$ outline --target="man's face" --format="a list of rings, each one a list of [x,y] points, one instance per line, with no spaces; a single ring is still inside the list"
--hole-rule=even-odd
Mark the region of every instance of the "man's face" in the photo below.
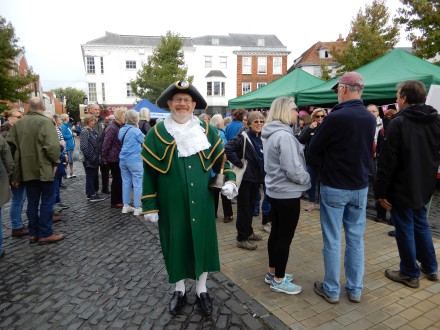
[[[92,105],[90,109],[89,107],[89,113],[95,116],[96,117],[98,117],[100,114],[100,107],[97,105]]]
[[[396,95],[397,99],[396,97],[397,109],[399,111],[406,107],[407,106],[406,97],[407,96],[400,97],[400,90],[399,90]]]
[[[185,123],[192,117],[196,104],[192,99],[191,95],[184,93],[178,93],[173,96],[171,100],[167,101],[168,106],[172,113],[172,117],[176,122],[181,123]]]
[[[366,108],[377,118],[379,116],[379,112],[377,108],[374,106],[370,106]]]

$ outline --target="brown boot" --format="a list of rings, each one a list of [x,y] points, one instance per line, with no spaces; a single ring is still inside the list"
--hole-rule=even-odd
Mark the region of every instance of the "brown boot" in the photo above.
[[[51,236],[43,238],[39,238],[38,242],[40,245],[52,243],[56,243],[61,240],[65,238],[64,234],[60,233],[62,234],[52,234]]]
[[[228,223],[233,221],[233,216],[225,216],[223,220],[224,223]]]
[[[23,227],[18,229],[12,229],[11,236],[12,237],[18,238],[21,237],[28,235],[28,227],[26,226]]]
[[[61,220],[61,213],[59,212],[54,212],[52,220],[52,222],[56,222]]]

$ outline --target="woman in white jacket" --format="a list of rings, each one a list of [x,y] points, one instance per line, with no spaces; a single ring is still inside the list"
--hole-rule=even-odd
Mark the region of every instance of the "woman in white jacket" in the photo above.
[[[288,97],[279,97],[273,101],[264,127],[262,131],[264,160],[266,192],[271,206],[271,213],[272,227],[268,242],[269,268],[265,276],[265,282],[269,284],[272,291],[290,294],[297,294],[301,292],[302,287],[292,282],[292,274],[285,273],[290,247],[298,222],[300,211],[300,198],[303,192],[310,188],[310,177],[306,169],[303,147],[294,136],[290,125],[296,122],[298,115],[296,105],[293,99]]]

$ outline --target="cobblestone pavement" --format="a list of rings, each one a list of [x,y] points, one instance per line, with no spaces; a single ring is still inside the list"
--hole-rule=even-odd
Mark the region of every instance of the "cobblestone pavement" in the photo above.
[[[82,171],[77,170],[78,178],[65,180],[67,188],[61,190],[62,202],[71,206],[62,212],[62,221],[54,223],[54,232],[65,232],[66,237],[61,243],[48,245],[29,244],[27,238],[10,238],[9,203],[2,208],[4,247],[7,255],[0,262],[0,329],[179,329],[283,329],[287,327],[222,273],[211,273],[208,278],[208,289],[214,301],[214,311],[210,317],[204,316],[195,301],[195,281],[187,281],[188,303],[180,314],[174,317],[168,313],[168,304],[175,287],[169,284],[158,239],[158,231],[155,224],[147,223],[142,218],[120,213],[120,209],[110,209],[109,199],[98,203],[91,203],[86,200],[84,188],[85,178]]]

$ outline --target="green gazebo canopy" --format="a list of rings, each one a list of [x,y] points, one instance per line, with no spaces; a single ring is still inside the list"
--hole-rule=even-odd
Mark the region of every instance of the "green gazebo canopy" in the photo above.
[[[418,80],[425,84],[428,91],[431,84],[440,84],[440,67],[417,57],[401,49],[395,49],[382,57],[370,63],[355,70],[365,78],[365,84],[362,99],[370,103],[393,102],[396,100],[396,88],[397,84],[406,80]],[[299,91],[297,98],[297,105],[333,105],[338,102],[336,93],[330,88],[337,83],[338,78],[315,87]]]
[[[295,69],[295,70],[272,82],[256,90],[236,98],[229,100],[228,105],[228,109],[247,108],[269,108],[274,99],[281,96],[288,96],[293,97],[296,102],[296,98],[298,91],[310,88],[325,83],[322,80],[300,69]]]

